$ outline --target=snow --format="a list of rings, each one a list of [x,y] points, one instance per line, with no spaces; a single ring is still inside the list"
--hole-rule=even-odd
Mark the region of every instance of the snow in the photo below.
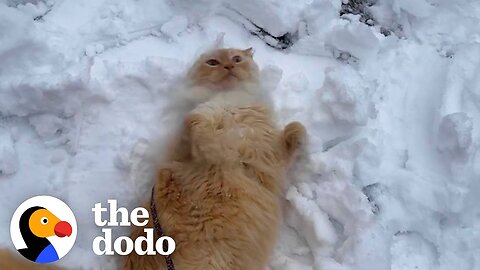
[[[0,202],[4,210],[0,211],[0,227],[9,229],[10,219],[17,205],[33,195],[54,195],[70,205],[78,220],[79,235],[72,251],[59,263],[64,266],[75,266],[79,260],[89,269],[116,269],[118,258],[96,257],[91,250],[92,239],[102,232],[94,224],[91,209],[95,203],[115,198],[121,206],[133,208],[145,200],[152,182],[153,164],[175,126],[172,113],[176,108],[176,89],[169,86],[179,79],[198,54],[220,42],[223,34],[225,46],[253,47],[266,87],[270,90],[281,122],[301,120],[309,132],[309,144],[289,172],[284,199],[284,221],[269,269],[341,270],[480,269],[480,180],[480,2],[472,0],[379,0],[369,9],[374,19],[373,27],[361,23],[359,15],[338,16],[343,0],[261,1],[122,0],[84,1],[0,0]],[[273,49],[251,33],[255,25],[263,28],[274,37],[294,33],[294,45],[286,50]],[[0,230],[0,246],[12,248],[8,230]],[[126,234],[128,229],[114,229],[115,236]]]
[[[184,16],[175,16],[170,20],[161,26],[161,30],[162,32],[172,38],[174,38],[187,29],[188,23],[188,19]]]
[[[15,173],[18,169],[18,158],[17,153],[14,147],[14,142],[9,130],[7,128],[0,126],[0,175],[10,175]]]

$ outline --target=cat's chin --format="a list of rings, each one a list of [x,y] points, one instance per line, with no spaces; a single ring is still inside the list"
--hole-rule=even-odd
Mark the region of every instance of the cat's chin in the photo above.
[[[236,77],[232,75],[233,76],[229,76],[218,82],[204,83],[193,88],[201,88],[209,90],[213,92],[213,94],[221,92],[231,91],[235,90],[246,89],[253,85],[258,84],[254,81],[244,80],[238,79],[238,77]]]
[[[256,80],[242,80],[234,79],[234,80],[215,82],[192,83],[187,87],[182,89],[179,94],[180,94],[181,100],[187,101],[190,109],[200,104],[211,100],[219,95],[233,99],[237,99],[246,95],[256,97],[263,94],[261,90],[260,83]],[[257,100],[262,100],[265,98],[260,98]]]
[[[238,78],[235,75],[231,74],[226,77],[220,82],[213,87],[216,87],[218,91],[228,91],[240,88],[244,83]]]

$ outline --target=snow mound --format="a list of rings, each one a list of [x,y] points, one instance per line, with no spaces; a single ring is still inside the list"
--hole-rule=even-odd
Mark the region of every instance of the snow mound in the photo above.
[[[339,123],[343,122],[349,124],[362,126],[366,124],[368,119],[371,115],[372,105],[368,97],[369,88],[363,84],[365,84],[363,79],[352,69],[347,68],[339,70],[328,70],[326,74],[324,85],[318,91],[320,104],[318,107],[329,115],[332,121]]]

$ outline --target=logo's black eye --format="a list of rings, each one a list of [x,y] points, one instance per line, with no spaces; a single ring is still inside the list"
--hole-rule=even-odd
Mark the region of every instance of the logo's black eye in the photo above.
[[[209,66],[216,66],[220,64],[220,62],[215,59],[211,59],[206,62]]]
[[[242,62],[242,60],[243,60],[241,56],[234,56],[232,59],[233,62],[238,63]]]
[[[41,217],[41,222],[44,226],[45,225],[48,223],[48,218],[44,217],[42,219]]]

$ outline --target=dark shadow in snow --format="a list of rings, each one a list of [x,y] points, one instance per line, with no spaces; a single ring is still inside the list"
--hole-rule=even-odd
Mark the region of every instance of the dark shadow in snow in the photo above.
[[[280,36],[275,36],[270,33],[264,28],[260,26],[229,5],[224,6],[228,14],[239,17],[235,19],[244,26],[251,34],[256,36],[260,38],[265,44],[273,48],[282,50],[286,49],[290,47],[299,39],[299,35],[298,30],[294,33],[288,32]]]
[[[350,0],[346,3],[342,2],[342,6],[340,12],[340,16],[344,15],[345,14],[349,14],[360,15],[360,22],[364,23],[370,26],[374,25],[377,23],[370,11],[369,7],[373,6],[377,1],[378,0]]]
[[[383,193],[384,191],[384,187],[379,183],[373,183],[362,188],[362,192],[364,193],[368,200],[372,208],[372,210],[373,214],[377,215],[380,211],[381,209],[379,205],[376,201],[377,197]]]

